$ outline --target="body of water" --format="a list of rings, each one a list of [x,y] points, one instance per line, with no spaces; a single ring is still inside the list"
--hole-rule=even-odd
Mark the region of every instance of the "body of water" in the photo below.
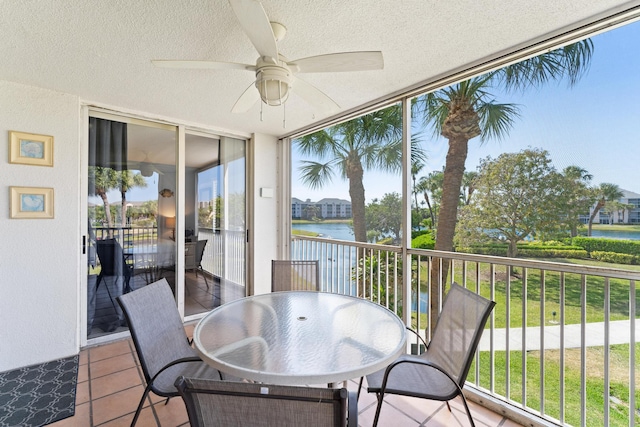
[[[355,241],[351,226],[346,223],[323,223],[318,223],[293,224],[292,228],[318,233],[323,237],[349,241]],[[621,230],[592,230],[592,237],[598,237],[614,239],[640,240],[640,232],[627,230],[621,227]]]
[[[351,241],[355,241],[354,235],[351,226],[346,223],[306,223],[302,224],[293,224],[291,229],[297,229],[317,233],[321,235],[320,237]]]
[[[640,232],[629,231],[622,229],[618,231],[602,230],[592,230],[592,237],[599,237],[613,239],[640,240]]]

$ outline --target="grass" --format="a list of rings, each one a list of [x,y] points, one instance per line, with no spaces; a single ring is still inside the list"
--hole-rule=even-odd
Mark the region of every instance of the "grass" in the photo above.
[[[552,312],[556,312],[555,320],[559,320],[560,306],[560,272],[544,272],[544,299],[542,298],[541,287],[543,273],[539,270],[528,270],[526,296],[526,326],[537,326],[541,324],[541,312],[544,303],[544,323],[547,324],[554,319]],[[494,310],[495,327],[499,328],[520,326],[524,323],[522,310],[523,304],[523,282],[521,269],[511,278],[510,291],[510,311],[509,322],[507,326],[506,306],[507,308],[506,268],[499,272],[496,268],[495,291],[493,298],[497,304]],[[587,280],[586,317],[588,323],[604,321],[605,279],[591,275]],[[565,274],[565,324],[580,323],[582,306],[581,299],[581,276],[576,274]],[[610,320],[629,320],[629,282],[624,280],[610,279]],[[476,289],[476,278],[480,278],[480,293],[487,298],[491,297],[489,285],[490,269],[489,264],[480,264],[478,272],[476,264],[470,264],[467,269],[467,286],[472,289]],[[596,261],[576,260],[564,260],[571,263],[613,267],[613,265]],[[463,283],[462,273],[457,269],[453,280]],[[428,278],[426,263],[421,266],[421,277]],[[421,324],[426,325],[427,315],[421,312]],[[640,291],[636,296],[636,306],[640,306]],[[427,293],[425,282],[421,286],[421,292]],[[640,266],[633,266],[639,270]]]
[[[317,237],[319,234],[315,232],[305,230],[293,229],[291,231],[293,236],[294,235],[299,235],[313,237]]]
[[[640,225],[620,224],[612,224],[614,225],[606,224],[593,224],[592,228],[593,230],[612,231],[640,232]]]
[[[614,398],[609,401],[610,415],[610,425],[629,425],[629,345],[615,345],[610,347],[610,385],[609,394]],[[603,425],[605,398],[607,394],[604,389],[604,347],[592,347],[587,349],[586,378],[586,425]],[[565,354],[564,401],[564,412],[565,422],[572,425],[580,425],[581,405],[581,384],[580,380],[581,364],[580,349],[566,349]],[[547,349],[544,353],[544,413],[552,417],[560,419],[560,351]],[[526,354],[526,405],[534,409],[540,410],[541,352],[533,351]],[[511,374],[509,384],[510,392],[508,398],[522,404],[522,352],[511,351],[509,363]],[[502,395],[506,395],[506,352],[495,352],[495,380],[494,391]],[[480,376],[478,385],[489,390],[490,361],[488,352],[482,352],[480,356]],[[635,364],[636,384],[640,383],[640,359],[636,357]],[[640,402],[640,390],[635,390],[636,405]],[[469,380],[473,380],[475,362],[470,371]],[[640,342],[635,347],[636,354],[640,354]],[[640,417],[636,412],[635,423],[640,422]]]

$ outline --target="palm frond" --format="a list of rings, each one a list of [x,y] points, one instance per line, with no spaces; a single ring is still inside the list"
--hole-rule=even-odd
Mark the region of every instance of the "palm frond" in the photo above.
[[[329,183],[333,180],[334,174],[332,161],[326,163],[322,163],[313,161],[301,161],[302,164],[299,168],[301,175],[302,182],[312,189],[318,189]]]
[[[494,138],[500,140],[505,137],[513,126],[515,119],[520,116],[519,107],[515,104],[501,104],[492,102],[485,102],[478,106],[477,110],[480,120],[480,128],[482,129],[481,142]]]

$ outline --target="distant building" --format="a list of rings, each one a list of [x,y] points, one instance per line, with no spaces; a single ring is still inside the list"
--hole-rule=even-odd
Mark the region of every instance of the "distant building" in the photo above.
[[[324,198],[317,202],[313,202],[309,199],[303,201],[294,197],[292,200],[292,219],[310,219],[314,217],[325,219],[347,219],[352,217],[351,202],[347,200],[335,198]]]
[[[606,208],[602,208],[596,215],[593,222],[595,224],[640,224],[640,194],[622,189],[623,197],[618,200],[622,208],[609,212]],[[597,201],[590,209],[589,215],[580,215],[580,219],[582,223],[587,224],[590,216],[595,208]]]

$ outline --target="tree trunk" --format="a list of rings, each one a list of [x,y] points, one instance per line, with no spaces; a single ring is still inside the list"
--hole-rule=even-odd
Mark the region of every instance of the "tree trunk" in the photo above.
[[[593,221],[595,217],[599,211],[604,205],[604,201],[603,200],[599,200],[591,215],[590,216],[588,223],[588,232],[587,237],[591,237],[592,233],[592,229]]]
[[[438,216],[437,231],[435,246],[435,250],[452,251],[459,201],[459,197],[468,149],[468,139],[461,137],[449,138],[449,149],[447,154],[443,180],[443,186],[442,199]],[[442,271],[440,267],[440,259],[434,258],[431,268],[430,305],[430,327],[433,332],[439,314],[438,295],[444,293],[449,267],[449,260],[442,259]]]
[[[508,244],[507,258],[508,257],[515,258],[517,255],[517,241],[514,241],[510,240]]]
[[[365,191],[363,183],[363,170],[359,160],[355,161],[350,161],[347,167],[347,176],[349,180],[349,192],[352,204],[353,227],[354,231],[355,241],[360,242],[367,242],[366,234],[365,211]]]
[[[434,229],[436,225],[435,222],[435,218],[432,207],[430,203],[430,200],[427,193],[425,191],[424,196],[425,200],[427,204],[431,220],[431,229]]]
[[[100,191],[99,195],[102,199],[105,211],[105,217],[107,224],[108,234],[108,238],[113,238],[112,221],[110,209],[110,206],[106,193]]]

